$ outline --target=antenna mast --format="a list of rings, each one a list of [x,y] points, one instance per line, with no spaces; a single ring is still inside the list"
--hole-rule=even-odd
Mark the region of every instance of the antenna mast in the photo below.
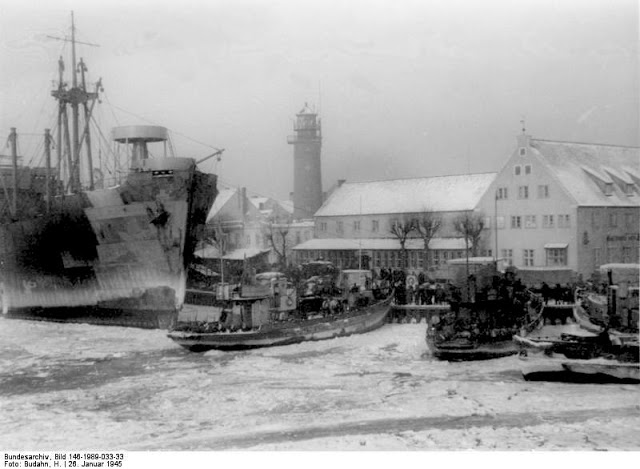
[[[81,188],[80,177],[80,151],[82,143],[85,139],[90,146],[89,124],[94,103],[98,97],[98,93],[101,88],[101,80],[98,81],[95,92],[87,92],[84,74],[86,68],[82,59],[78,65],[76,58],[76,43],[99,47],[95,44],[78,42],[75,38],[75,28],[74,15],[72,10],[71,15],[71,39],[48,36],[50,38],[67,42],[71,42],[72,66],[71,74],[72,80],[72,89],[66,89],[66,84],[62,82],[64,65],[61,57],[59,61],[60,74],[58,88],[50,93],[59,103],[59,129],[64,127],[67,153],[69,157],[69,173],[68,190],[72,193],[78,192]],[[67,105],[71,105],[72,116],[71,143],[68,137],[68,128]],[[79,109],[81,104],[84,109],[84,131],[81,138],[79,126]],[[93,189],[93,180],[91,156],[91,152],[88,147],[90,188]],[[77,72],[80,65],[82,76],[82,82],[79,87]],[[57,156],[61,159],[61,149]]]

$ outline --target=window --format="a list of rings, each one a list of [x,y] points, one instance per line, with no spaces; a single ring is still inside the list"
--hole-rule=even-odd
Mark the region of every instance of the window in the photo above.
[[[497,218],[496,216],[497,224],[497,228],[500,229],[504,229],[505,227],[505,218],[502,216],[498,216]]]
[[[483,229],[487,230],[493,227],[490,216],[486,216],[488,217],[484,217],[484,227]]]
[[[632,248],[630,247],[623,247],[622,250],[622,262],[625,263],[630,263],[633,261],[632,256]]]
[[[530,249],[524,249],[523,252],[523,262],[524,266],[534,266],[534,250]]]
[[[547,185],[538,185],[538,198],[549,198],[549,186]]]
[[[521,217],[519,216],[511,216],[511,228],[514,229],[519,229],[522,227],[521,224]]]
[[[372,232],[378,232],[379,230],[379,221],[377,220],[372,220]]]
[[[543,228],[554,228],[554,216],[552,215],[543,215],[543,224],[542,222]]]
[[[520,148],[519,151],[520,156],[526,156],[526,148]]]
[[[594,248],[593,251],[594,263],[594,267],[599,267],[601,264],[601,249],[599,248]]]
[[[527,199],[528,197],[528,186],[519,186],[518,189],[518,198],[521,199]]]
[[[440,264],[440,251],[434,250],[436,251],[432,251],[433,255],[433,262],[435,266],[439,266]]]
[[[320,231],[325,232],[327,231],[327,223],[325,222],[321,222],[320,225]]]
[[[360,231],[360,221],[354,221],[353,223],[353,227],[354,231]]]
[[[610,213],[609,216],[609,226],[612,227],[617,227],[617,214],[615,213]]]
[[[301,232],[297,231],[296,234],[296,245],[301,243]]]
[[[625,216],[625,223],[627,227],[629,227],[633,226],[633,214],[631,213],[626,213]]]
[[[521,171],[521,167],[520,165],[516,165],[514,168],[514,173],[516,176],[520,175]]]
[[[531,174],[531,165],[525,165],[525,174]]]
[[[546,251],[546,266],[567,266],[567,248],[547,248]]]
[[[617,262],[621,262],[620,255],[620,249],[616,247],[609,247],[607,250],[607,258],[608,256],[607,262],[610,263]]]
[[[534,215],[526,215],[525,218],[525,228],[536,228],[536,216]]]
[[[613,194],[613,183],[608,183],[610,182],[606,183],[605,182],[605,187],[604,192],[606,196],[612,196]]]
[[[507,199],[508,197],[507,189],[506,187],[502,187],[497,189],[497,199]]]
[[[570,228],[570,215],[566,214],[567,215],[558,215],[558,227],[561,228]]]
[[[501,252],[506,264],[510,266],[513,265],[513,250],[511,249],[502,249]]]
[[[594,229],[598,229],[600,226],[600,214],[597,212],[592,212],[592,226]]]
[[[625,192],[627,196],[633,196],[634,194],[634,184],[628,183],[625,186]]]
[[[336,226],[338,234],[343,232],[343,223],[342,221],[338,221],[337,223],[336,221]]]

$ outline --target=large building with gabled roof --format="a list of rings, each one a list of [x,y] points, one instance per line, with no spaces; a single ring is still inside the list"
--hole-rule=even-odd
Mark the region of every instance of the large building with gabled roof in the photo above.
[[[640,148],[610,145],[540,140],[523,134],[518,136],[516,148],[479,202],[477,209],[490,216],[491,229],[488,233],[487,253],[496,253],[523,271],[539,272],[565,270],[588,278],[600,265],[608,263],[637,263],[639,258],[640,192]]]
[[[333,262],[340,267],[401,268],[400,240],[391,233],[391,227],[399,221],[416,218],[425,212],[432,212],[441,218],[443,225],[429,244],[429,256],[426,260],[435,278],[441,277],[439,270],[446,268],[446,260],[464,257],[465,253],[465,240],[453,229],[453,220],[462,213],[473,213],[480,199],[494,180],[496,173],[471,174],[360,182],[343,182],[330,196],[315,214],[316,238],[293,248],[300,262],[322,258]],[[422,239],[414,231],[406,243],[407,257],[406,269],[415,272],[426,269]]]

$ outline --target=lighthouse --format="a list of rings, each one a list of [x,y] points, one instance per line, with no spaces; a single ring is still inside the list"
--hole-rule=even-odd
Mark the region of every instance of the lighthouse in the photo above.
[[[306,104],[296,116],[294,127],[295,134],[288,137],[288,143],[294,145],[294,188],[293,193],[294,219],[312,218],[314,214],[322,204],[321,161],[321,123],[316,112]]]

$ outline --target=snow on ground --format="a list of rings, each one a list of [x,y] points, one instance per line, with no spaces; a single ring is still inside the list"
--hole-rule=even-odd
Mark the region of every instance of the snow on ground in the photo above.
[[[0,319],[0,447],[9,450],[97,449],[154,451],[259,450],[513,450],[636,450],[640,448],[640,387],[632,385],[601,385],[531,382],[522,380],[518,356],[481,362],[451,363],[432,360],[424,340],[426,324],[391,324],[365,335],[243,352],[209,352],[197,355],[180,348],[159,331]]]

